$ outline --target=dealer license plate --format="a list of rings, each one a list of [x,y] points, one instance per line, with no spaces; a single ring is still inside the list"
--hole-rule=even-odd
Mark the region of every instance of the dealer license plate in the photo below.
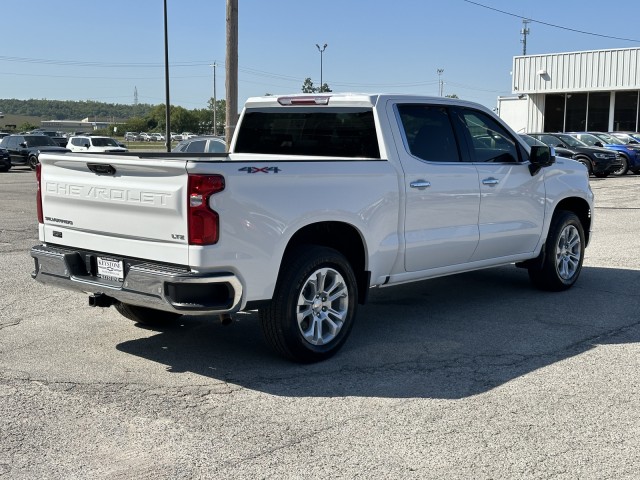
[[[103,257],[97,256],[97,276],[103,279],[122,282],[123,280],[123,261],[113,258],[107,257]]]

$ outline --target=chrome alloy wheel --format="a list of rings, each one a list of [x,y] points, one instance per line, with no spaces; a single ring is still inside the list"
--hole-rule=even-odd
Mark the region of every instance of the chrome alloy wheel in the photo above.
[[[556,266],[558,274],[563,280],[569,280],[575,275],[578,269],[581,256],[581,251],[582,247],[581,242],[580,235],[577,228],[572,225],[566,225],[559,236],[556,248]]]
[[[306,341],[314,345],[324,345],[336,338],[344,324],[348,312],[349,298],[347,285],[342,275],[333,268],[321,268],[310,275],[302,287],[297,304],[297,321],[299,329]]]

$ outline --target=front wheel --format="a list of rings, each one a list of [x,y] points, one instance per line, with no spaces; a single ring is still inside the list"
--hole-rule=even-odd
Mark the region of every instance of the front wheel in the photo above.
[[[544,259],[541,264],[529,267],[528,271],[531,282],[539,289],[551,291],[561,291],[570,288],[577,280],[581,271],[584,255],[585,239],[583,226],[578,218],[574,213],[566,211],[557,211],[552,220],[548,235],[545,244],[545,252]]]
[[[353,325],[357,303],[357,286],[353,269],[345,257],[339,252],[329,248],[311,245],[297,248],[284,258],[283,265],[272,301],[259,312],[260,321],[266,340],[275,351],[286,358],[303,363],[309,363],[324,360],[335,354],[345,342]]]
[[[629,162],[628,158],[624,155],[620,155],[620,159],[622,163],[621,167],[620,167],[611,173],[614,175],[619,176],[624,175],[628,172],[629,168]]]
[[[116,302],[114,306],[119,313],[126,318],[145,325],[154,326],[168,326],[172,324],[182,316],[181,314],[132,305],[120,302]]]

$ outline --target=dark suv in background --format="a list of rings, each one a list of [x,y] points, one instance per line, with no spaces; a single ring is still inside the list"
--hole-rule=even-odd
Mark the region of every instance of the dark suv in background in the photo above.
[[[51,137],[44,135],[9,135],[0,140],[0,148],[5,148],[9,153],[12,165],[27,165],[34,170],[38,162],[38,156],[40,152],[70,152],[70,150],[59,146]]]
[[[624,166],[622,161],[616,153],[608,149],[597,147],[588,146],[583,142],[567,134],[561,133],[529,133],[528,135],[542,142],[551,147],[555,147],[558,154],[571,158],[585,165],[590,173],[599,178],[603,178],[613,174],[617,174]]]

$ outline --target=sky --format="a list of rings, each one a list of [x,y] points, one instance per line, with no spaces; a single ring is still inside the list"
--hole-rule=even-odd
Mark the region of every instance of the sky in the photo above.
[[[584,1],[516,0],[315,0],[239,0],[238,102],[240,107],[249,96],[299,93],[307,76],[319,87],[322,55],[322,79],[335,92],[439,94],[439,78],[443,83],[443,92],[493,108],[498,96],[511,95],[511,73],[513,57],[522,54],[522,18],[528,18],[527,55],[600,49],[640,47],[640,1],[620,0],[610,7],[587,6]],[[3,21],[0,54],[0,99],[88,100],[119,104],[134,104],[136,90],[139,103],[165,104],[163,0],[30,0],[26,2],[1,0]],[[215,71],[216,99],[225,98],[226,0],[167,0],[170,88],[170,103],[190,109],[205,108],[212,97]],[[328,45],[321,55],[315,44]]]

